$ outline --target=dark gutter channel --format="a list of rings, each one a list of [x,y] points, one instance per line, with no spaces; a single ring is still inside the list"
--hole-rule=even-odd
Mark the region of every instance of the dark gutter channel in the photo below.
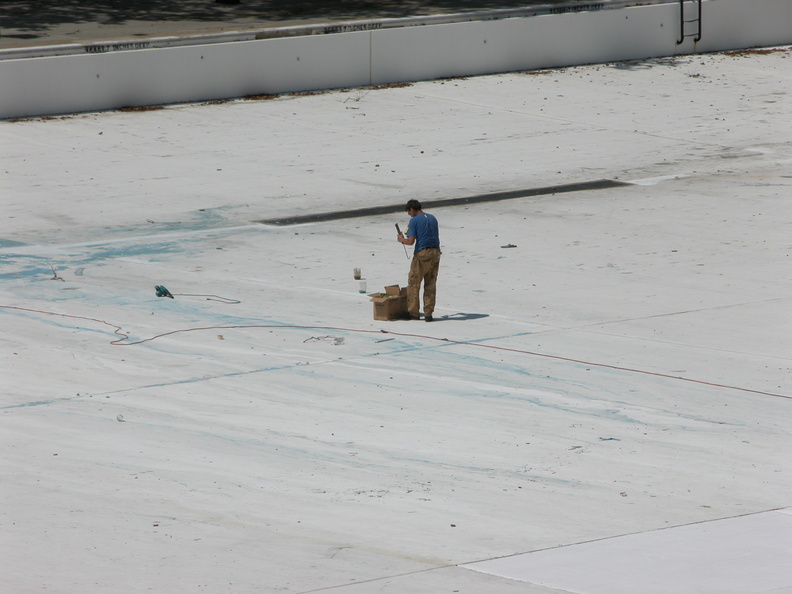
[[[600,180],[501,192],[457,198],[453,198],[430,201],[422,201],[422,205],[426,210],[445,207],[476,204],[531,197],[581,191],[608,189],[627,186],[632,184],[618,181],[604,179]],[[404,212],[404,204],[380,206],[357,209],[253,221],[264,225],[284,226],[313,223],[398,213]]]

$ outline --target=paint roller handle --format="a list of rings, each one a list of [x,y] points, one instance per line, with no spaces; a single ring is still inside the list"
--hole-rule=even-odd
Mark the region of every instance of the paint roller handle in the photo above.
[[[399,241],[403,246],[405,251],[405,255],[409,260],[409,253],[408,255],[406,246],[402,240],[403,236],[404,237],[401,231],[398,223],[396,223],[395,226],[398,233],[397,237],[397,241]]]

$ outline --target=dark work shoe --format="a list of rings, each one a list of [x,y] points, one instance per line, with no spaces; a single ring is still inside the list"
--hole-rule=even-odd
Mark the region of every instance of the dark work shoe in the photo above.
[[[433,316],[431,315],[425,315],[425,321],[428,322],[432,322],[433,320]]]
[[[413,320],[420,320],[420,316],[418,315],[408,315],[408,319]]]

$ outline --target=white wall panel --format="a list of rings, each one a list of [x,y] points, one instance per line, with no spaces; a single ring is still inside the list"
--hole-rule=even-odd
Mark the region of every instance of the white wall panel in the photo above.
[[[703,36],[696,49],[700,52],[715,51],[753,47],[792,44],[792,0],[710,0],[703,3]],[[687,41],[685,47],[690,47],[693,42]]]
[[[0,118],[99,110],[120,107],[207,100],[255,94],[366,85],[369,81],[369,37],[367,32],[209,45],[0,61]]]
[[[359,86],[623,60],[792,43],[792,0],[706,0],[703,4],[703,39],[696,44],[690,37],[677,46],[680,29],[679,2],[526,17],[439,24],[237,42],[48,57],[0,60],[0,117],[5,118],[100,110],[120,107],[208,100],[248,95]]]
[[[676,51],[679,5],[664,4],[641,7],[489,21],[438,25],[431,28],[431,35],[423,28],[386,29],[372,32],[372,82],[417,80],[613,61],[668,55]]]

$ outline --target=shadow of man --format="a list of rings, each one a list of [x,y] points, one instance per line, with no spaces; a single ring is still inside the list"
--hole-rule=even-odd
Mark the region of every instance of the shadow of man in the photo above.
[[[465,313],[460,312],[454,314],[446,315],[439,317],[435,316],[434,319],[435,322],[442,321],[462,321],[478,319],[482,318],[489,317],[489,314],[485,314]]]

